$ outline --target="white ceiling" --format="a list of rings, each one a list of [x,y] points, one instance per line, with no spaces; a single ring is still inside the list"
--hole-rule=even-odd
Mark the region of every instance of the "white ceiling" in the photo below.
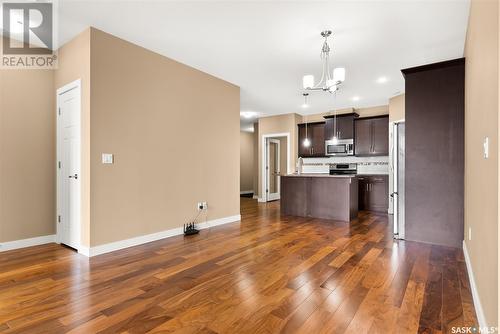
[[[60,0],[59,5],[59,42],[64,43],[88,26],[95,27],[233,83],[241,87],[241,111],[253,111],[262,116],[295,112],[302,114],[325,112],[334,108],[363,107],[387,104],[390,97],[404,91],[404,82],[399,69],[460,57],[463,53],[469,6],[469,0],[371,1],[227,1],[223,2],[207,1],[90,1]],[[302,110],[301,79],[304,74],[314,74],[317,79],[321,75],[319,54],[322,43],[320,32],[326,29],[333,29],[334,36],[330,43],[333,50],[333,66],[346,67],[346,80],[335,101],[329,93],[313,93],[310,97],[310,108]],[[245,127],[256,120],[242,118],[242,126]],[[386,77],[388,82],[381,84],[376,81],[381,77]],[[359,97],[359,101],[352,101],[355,96]]]

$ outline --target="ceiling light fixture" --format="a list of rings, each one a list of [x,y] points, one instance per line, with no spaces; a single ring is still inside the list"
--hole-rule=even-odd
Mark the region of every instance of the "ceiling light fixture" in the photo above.
[[[337,145],[339,139],[337,135],[337,111],[335,107],[336,105],[336,97],[337,93],[335,90],[333,98],[334,102],[334,135],[332,139],[331,140],[333,145]]]
[[[386,83],[388,80],[388,78],[384,76],[383,77],[379,77],[377,80],[378,83]]]
[[[301,94],[303,95],[304,99],[304,103],[302,104],[302,108],[306,109],[307,108],[309,107],[308,102],[308,95],[310,94],[306,93]]]
[[[305,147],[309,147],[311,143],[308,136],[308,128],[307,115],[304,116],[305,120],[305,138],[303,141],[303,146]],[[308,108],[309,106],[307,102],[307,99],[309,94],[308,93],[304,93],[302,94],[304,97],[304,104],[301,106],[304,108]]]
[[[240,115],[245,118],[248,119],[249,119],[253,118],[257,116],[257,113],[252,111],[243,111],[239,113],[241,114]]]
[[[328,44],[328,38],[333,32],[329,30],[326,30],[320,33],[324,40],[323,45],[321,50],[320,57],[322,61],[322,75],[320,80],[315,86],[314,81],[314,75],[307,75],[303,76],[303,88],[307,90],[316,91],[326,91],[332,93],[338,90],[341,83],[345,82],[345,68],[334,68],[332,72],[330,70],[329,58],[330,48]]]
[[[353,98],[352,96],[352,101],[359,101],[360,99],[360,97],[358,96],[354,96]]]

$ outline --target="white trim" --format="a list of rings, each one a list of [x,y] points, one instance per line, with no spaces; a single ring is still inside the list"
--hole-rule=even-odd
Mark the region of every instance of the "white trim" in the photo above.
[[[56,243],[56,236],[54,233],[53,235],[49,235],[31,238],[11,241],[5,242],[0,243],[0,252],[12,250],[22,248],[40,245],[50,243]]]
[[[261,185],[262,197],[257,200],[260,202],[267,202],[267,195],[265,191],[266,187],[266,155],[267,157],[266,140],[267,138],[278,137],[287,137],[287,174],[290,174],[291,151],[290,132],[280,133],[265,134],[261,136],[262,140],[261,141],[261,164],[260,168],[261,172]]]
[[[79,254],[81,254],[85,256],[90,257],[90,248],[85,246],[80,245],[79,249],[77,250]]]
[[[89,257],[95,256],[126,248],[135,246],[155,241],[166,238],[183,234],[183,228],[181,227],[176,228],[159,232],[127,239],[105,244],[92,247],[90,249],[86,247],[81,247],[81,251],[79,248],[79,253]],[[241,220],[241,215],[235,215],[233,216],[225,217],[197,224],[198,229],[204,229],[224,224],[236,222]]]
[[[246,190],[244,191],[240,191],[240,195],[247,194],[252,194],[255,192],[252,190]]]
[[[61,241],[61,231],[60,231],[58,218],[61,213],[61,190],[60,188],[61,184],[60,180],[61,176],[58,161],[61,161],[61,154],[62,154],[59,140],[60,136],[60,129],[59,112],[60,102],[59,100],[60,96],[69,91],[75,89],[79,89],[78,100],[80,121],[79,122],[80,127],[79,140],[79,145],[80,155],[82,154],[81,144],[82,146],[82,133],[81,129],[82,125],[82,111],[81,100],[82,90],[81,79],[77,79],[61,87],[56,90],[56,159],[55,163],[56,173],[56,229],[55,242],[60,243]],[[81,243],[81,227],[82,229],[81,219],[77,222],[78,232],[78,244],[76,248],[80,253]],[[81,164],[82,158],[80,157],[80,164],[79,168],[80,174],[80,189],[79,200],[80,202],[82,197],[81,190],[82,168]],[[81,218],[81,206],[79,207]]]
[[[259,203],[263,203],[267,202],[265,198],[259,197],[257,199]]]
[[[469,255],[466,244],[464,239],[463,244],[463,249],[466,266],[469,278],[470,285],[473,299],[474,305],[480,328],[484,328],[488,327],[485,315],[482,306],[476,284]]]
[[[258,195],[254,193],[253,198],[254,199],[259,199]]]

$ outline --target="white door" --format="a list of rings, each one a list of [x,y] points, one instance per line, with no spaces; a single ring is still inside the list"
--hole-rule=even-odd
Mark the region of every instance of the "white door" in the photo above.
[[[267,201],[277,200],[280,199],[280,141],[276,139],[268,139],[266,146],[267,152],[266,175],[267,184],[266,188],[267,194]]]
[[[57,236],[60,243],[64,244],[76,249],[80,248],[80,192],[81,178],[80,155],[80,84],[79,80],[57,90],[57,153],[58,157],[57,166],[57,204],[58,208],[57,227]]]
[[[394,230],[395,238],[400,239],[405,239],[405,223],[404,219],[405,213],[405,168],[405,122],[394,123],[393,134],[393,164],[394,168],[393,177],[393,190],[392,197],[393,195],[394,219]]]

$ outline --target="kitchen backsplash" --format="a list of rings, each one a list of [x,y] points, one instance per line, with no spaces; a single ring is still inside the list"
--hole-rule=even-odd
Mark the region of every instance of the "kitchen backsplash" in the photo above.
[[[389,156],[375,157],[361,157],[347,156],[345,157],[312,158],[303,158],[303,173],[328,173],[330,164],[335,163],[357,163],[358,174],[389,174]]]

